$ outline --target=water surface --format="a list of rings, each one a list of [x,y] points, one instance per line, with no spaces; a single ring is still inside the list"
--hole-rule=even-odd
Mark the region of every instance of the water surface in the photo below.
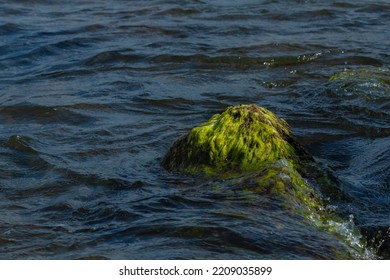
[[[250,195],[239,189],[235,181],[211,180],[169,173],[161,167],[160,161],[174,140],[228,106],[253,103],[269,109],[289,122],[296,137],[316,159],[340,181],[340,186],[351,198],[347,201],[330,201],[329,205],[348,218],[342,226],[346,231],[356,225],[367,230],[386,229],[390,226],[390,96],[381,90],[367,87],[358,92],[340,88],[328,81],[331,75],[344,69],[389,67],[390,7],[388,1],[267,1],[259,0],[233,1],[229,0],[145,1],[0,1],[0,259],[69,259],[92,258],[123,259],[318,259],[378,257],[356,252],[338,238],[320,229],[302,217],[288,211],[270,197]]]

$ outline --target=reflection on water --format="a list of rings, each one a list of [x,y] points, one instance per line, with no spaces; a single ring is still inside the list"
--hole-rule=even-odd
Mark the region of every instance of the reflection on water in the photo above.
[[[350,199],[329,201],[329,207],[346,217],[342,231],[356,224],[377,247],[384,258],[389,256],[389,243],[384,231],[389,227],[390,185],[390,96],[387,88],[376,87],[371,83],[350,87],[329,80],[330,76],[347,68],[388,69],[390,5],[385,1],[239,1],[222,0],[216,1],[112,1],[108,4],[100,1],[55,2],[42,0],[26,5],[25,1],[0,2],[0,203],[0,259],[81,259],[205,259],[320,259],[373,257],[356,253],[344,242],[296,214],[288,212],[275,199],[242,191],[235,181],[211,180],[169,173],[160,166],[161,159],[173,141],[190,129],[231,105],[253,103],[268,108],[289,122],[295,135],[321,165],[330,170]]]

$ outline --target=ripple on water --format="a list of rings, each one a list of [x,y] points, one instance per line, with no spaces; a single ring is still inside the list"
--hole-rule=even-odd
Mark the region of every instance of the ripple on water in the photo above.
[[[91,122],[91,118],[79,113],[74,112],[63,106],[54,107],[37,105],[31,104],[17,104],[19,105],[7,106],[2,106],[0,110],[0,116],[3,120],[4,124],[10,125],[22,123],[39,123],[43,124],[54,123],[58,124],[58,123],[75,125],[79,125],[87,122]]]

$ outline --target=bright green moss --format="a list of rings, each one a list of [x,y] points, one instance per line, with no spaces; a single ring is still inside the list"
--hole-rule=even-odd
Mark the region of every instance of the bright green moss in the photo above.
[[[260,193],[267,192],[291,202],[295,205],[303,205],[307,208],[318,208],[320,200],[311,188],[306,184],[298,171],[305,162],[309,164],[311,160],[306,153],[291,137],[288,124],[270,111],[255,105],[241,105],[227,108],[223,113],[214,115],[210,120],[194,128],[184,137],[176,141],[164,159],[163,164],[167,169],[192,174],[197,174],[201,173],[222,178],[231,177],[239,174],[256,172],[257,182],[255,187],[251,187],[253,191]]]
[[[163,163],[168,169],[188,173],[204,173],[212,175],[216,174],[228,176],[244,172],[258,170],[276,160],[282,159],[286,160],[293,166],[298,165],[299,158],[294,147],[298,147],[292,139],[288,125],[284,120],[279,118],[269,111],[255,105],[241,105],[227,108],[222,114],[216,114],[208,121],[192,129],[187,136],[177,141],[164,159]]]
[[[300,175],[310,173],[320,185],[322,181],[326,183],[324,187],[328,195],[338,189],[333,186],[328,175],[314,167],[315,163],[312,159],[292,138],[288,124],[271,112],[255,105],[241,105],[227,108],[223,113],[214,115],[210,120],[194,128],[185,136],[175,142],[163,160],[163,164],[168,170],[190,174],[203,174],[220,178],[234,178],[243,190],[254,195],[269,195],[281,202],[285,208],[308,219],[320,228],[337,235],[357,251],[363,248],[363,242],[354,230],[345,231],[343,227],[345,223],[336,215],[327,211],[320,196],[316,193],[313,187]]]
[[[258,193],[270,193],[287,201],[294,208],[319,209],[320,200],[315,193],[305,182],[298,171],[304,163],[311,161],[307,155],[293,139],[290,134],[290,130],[287,123],[268,110],[255,105],[241,105],[227,108],[223,113],[214,115],[210,120],[194,128],[184,137],[176,141],[164,159],[163,164],[167,169],[192,174],[203,174],[225,178],[247,173],[256,173],[257,181],[255,187],[251,186],[251,190]]]

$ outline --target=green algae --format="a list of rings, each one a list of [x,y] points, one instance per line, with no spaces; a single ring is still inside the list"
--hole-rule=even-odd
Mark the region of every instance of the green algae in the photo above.
[[[202,173],[211,175],[222,174],[226,176],[257,170],[279,159],[287,160],[294,167],[299,167],[299,157],[296,151],[301,148],[292,140],[288,124],[271,112],[255,105],[241,105],[227,108],[222,114],[216,114],[208,121],[192,129],[187,135],[176,142],[163,160],[163,165],[169,170],[195,174]]]
[[[304,171],[304,165],[312,166],[313,160],[296,141],[292,138],[290,128],[286,121],[278,117],[267,109],[254,105],[240,105],[227,108],[223,113],[214,115],[208,121],[194,128],[185,136],[175,142],[161,163],[169,170],[189,174],[204,174],[208,176],[223,178],[229,178],[243,174],[256,173],[256,187],[251,186],[251,190],[257,193],[271,193],[276,197],[283,198],[288,206],[296,210],[303,208],[309,212],[316,211],[322,207],[320,198],[315,192],[305,181],[300,173]]]
[[[282,202],[284,208],[305,218],[321,229],[333,234],[342,240],[357,252],[356,257],[372,257],[370,253],[366,255],[366,248],[364,238],[359,234],[359,230],[353,225],[348,230],[346,225],[350,225],[332,211],[328,211],[320,193],[301,175],[313,174],[317,184],[324,187],[327,195],[332,194],[340,195],[342,193],[333,182],[330,176],[316,168],[314,160],[307,153],[293,138],[288,123],[268,110],[255,105],[240,105],[227,108],[223,113],[214,115],[209,120],[194,128],[186,135],[175,142],[162,161],[163,166],[168,170],[187,174],[203,174],[207,177],[214,177],[223,179],[234,178],[244,183],[242,190],[259,195],[269,195]],[[244,184],[249,179],[252,183]]]
[[[223,113],[214,115],[208,121],[194,128],[185,136],[175,142],[161,163],[169,170],[189,174],[203,174],[214,177],[223,178],[231,178],[243,174],[255,174],[256,181],[255,185],[251,184],[247,189],[255,193],[262,194],[266,193],[284,201],[285,206],[296,211],[301,211],[302,215],[308,217],[313,211],[317,212],[323,207],[321,198],[301,175],[305,165],[311,166],[313,160],[293,138],[288,123],[270,111],[255,105],[240,105],[227,108]]]
[[[258,194],[267,194],[283,202],[285,208],[298,212],[307,218],[313,211],[318,212],[323,208],[322,201],[319,195],[314,191],[300,174],[285,160],[278,160],[266,167],[265,167],[256,174],[256,183],[251,185],[247,190],[250,190]]]

